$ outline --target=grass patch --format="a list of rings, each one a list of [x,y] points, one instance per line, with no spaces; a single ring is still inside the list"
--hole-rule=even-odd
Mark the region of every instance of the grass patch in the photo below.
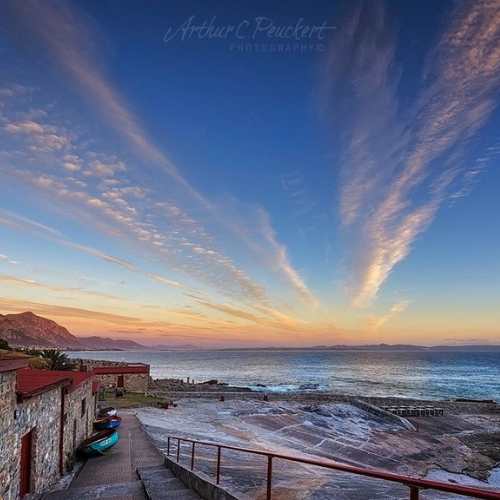
[[[116,397],[113,391],[106,391],[105,393],[104,400],[99,402],[118,408],[134,408],[148,406],[156,407],[159,403],[163,404],[166,399],[146,395],[142,393],[135,393],[127,392],[121,397]]]

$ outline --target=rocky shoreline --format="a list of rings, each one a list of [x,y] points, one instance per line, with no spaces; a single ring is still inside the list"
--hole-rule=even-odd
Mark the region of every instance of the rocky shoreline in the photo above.
[[[443,416],[408,418],[414,428],[405,427],[404,422],[382,412],[372,411],[369,404],[352,397],[322,396],[319,401],[314,394],[279,395],[280,399],[265,400],[249,397],[252,393],[246,393],[247,399],[236,396],[217,400],[218,391],[204,397],[192,392],[178,392],[177,405],[166,410],[154,408],[142,408],[135,411],[158,448],[165,450],[167,435],[175,435],[241,446],[279,450],[284,453],[328,458],[344,462],[420,477],[442,478],[451,482],[468,483],[487,488],[500,489],[500,414],[498,406],[490,403],[460,402],[440,402],[447,408]],[[286,467],[278,469],[277,484],[278,498],[296,499],[294,485],[299,478],[301,494],[310,494],[302,498],[326,499],[331,498],[407,498],[407,491],[401,492],[392,485],[380,483],[376,491],[373,483],[361,478],[337,473],[333,475],[317,469]],[[262,463],[247,457],[231,456],[231,464],[226,464],[224,481],[237,492],[255,496],[262,486],[258,479],[261,475]],[[211,475],[213,462],[209,455],[199,460],[199,467]],[[430,494],[425,498],[450,498]]]
[[[159,397],[167,397],[171,399],[198,398],[218,398],[222,395],[230,399],[249,399],[275,401],[308,401],[337,403],[358,400],[377,406],[439,406],[447,413],[459,414],[468,413],[500,413],[500,404],[493,400],[453,399],[421,399],[392,396],[363,396],[337,393],[330,391],[316,390],[309,384],[304,384],[300,389],[281,392],[266,391],[266,385],[259,384],[258,390],[249,387],[233,386],[215,379],[198,382],[188,379],[169,379],[151,379],[149,393]]]
[[[197,382],[188,378],[186,380],[182,379],[176,379],[169,378],[165,379],[152,379],[150,383],[150,393],[172,393],[172,392],[187,393],[198,392],[196,393],[215,392],[219,393],[223,392],[244,393],[254,392],[251,388],[245,387],[231,386],[216,379]]]
[[[351,463],[382,468],[407,474],[481,486],[499,488],[500,468],[500,405],[491,400],[431,400],[390,397],[362,397],[315,390],[309,387],[303,391],[267,392],[265,386],[256,389],[232,386],[216,380],[197,382],[190,380],[159,379],[152,381],[151,390],[157,396],[176,401],[177,405],[164,417],[161,410],[140,410],[139,415],[156,444],[161,448],[168,429],[175,430],[177,434],[242,445],[260,443],[292,453],[298,450],[309,455],[332,458]],[[344,479],[337,478],[338,485],[320,475],[311,480],[309,487],[315,498],[330,498],[338,493]],[[429,416],[401,418],[382,408],[396,406],[438,408],[443,411],[440,416]],[[231,482],[237,491],[247,493],[254,490],[255,483],[245,484],[236,465],[230,470]],[[385,488],[376,498],[399,498],[396,490]],[[361,491],[369,487],[365,480],[355,479]],[[283,486],[283,497],[294,498],[291,490]],[[239,465],[245,468],[258,466],[245,460]],[[195,421],[204,424],[205,431],[195,425]],[[442,498],[434,495],[428,498]]]

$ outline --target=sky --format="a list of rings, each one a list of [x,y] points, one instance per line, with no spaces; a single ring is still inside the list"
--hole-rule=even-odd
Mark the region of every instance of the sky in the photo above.
[[[500,170],[498,166],[500,151],[500,2],[496,0],[421,2],[288,2],[220,2],[14,1],[2,2],[0,25],[0,314],[31,311],[59,322],[76,335],[98,335],[136,340],[146,345],[188,345],[200,347],[296,346],[380,343],[447,344],[498,343],[500,339]]]

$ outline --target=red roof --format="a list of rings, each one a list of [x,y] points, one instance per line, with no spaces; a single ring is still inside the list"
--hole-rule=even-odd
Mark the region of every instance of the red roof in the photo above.
[[[71,389],[74,389],[82,383],[89,379],[94,375],[90,372],[74,371],[50,371],[50,373],[63,375],[72,379],[72,385]]]
[[[65,385],[71,385],[72,380],[65,371],[63,376],[60,372],[54,372],[46,370],[41,370],[26,368],[17,371],[16,388],[17,395],[23,398],[28,398],[42,393],[52,389],[62,384]]]
[[[28,363],[29,362],[25,359],[14,358],[10,359],[0,359],[0,373],[12,371],[27,367]]]
[[[69,371],[58,371],[42,370],[27,368],[17,371],[16,390],[17,394],[22,398],[28,398],[42,393],[52,389],[57,386],[64,385],[70,387],[70,390],[75,388],[84,381],[92,377],[92,373]]]
[[[149,365],[129,365],[125,366],[103,366],[95,367],[93,371],[96,375],[111,374],[120,374],[143,373],[149,373]]]

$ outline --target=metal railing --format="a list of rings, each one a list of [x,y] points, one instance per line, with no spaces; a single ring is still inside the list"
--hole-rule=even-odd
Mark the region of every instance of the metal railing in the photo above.
[[[448,493],[454,493],[462,496],[490,500],[500,500],[500,492],[467,486],[411,477],[392,473],[377,469],[367,468],[340,463],[326,459],[313,459],[261,450],[240,447],[174,436],[167,436],[167,456],[170,457],[171,439],[177,442],[176,459],[178,463],[180,459],[181,442],[191,443],[191,452],[190,469],[194,470],[196,445],[208,446],[217,448],[216,478],[216,484],[220,484],[220,477],[222,454],[222,449],[230,450],[267,457],[266,499],[271,500],[272,491],[273,460],[277,459],[295,462],[354,474],[397,483],[408,486],[410,500],[418,500],[420,490],[433,490]]]

